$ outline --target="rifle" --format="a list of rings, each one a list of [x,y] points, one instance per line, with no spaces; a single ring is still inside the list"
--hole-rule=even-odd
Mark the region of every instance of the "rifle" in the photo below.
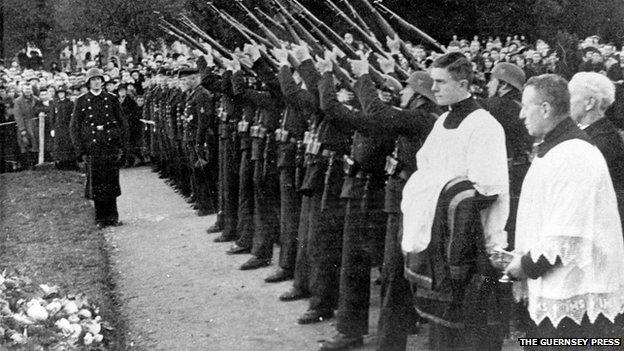
[[[282,47],[282,44],[277,36],[262,22],[243,4],[241,0],[235,0],[235,3],[246,13],[249,18],[253,20],[264,33],[266,37],[271,44],[276,47]]]
[[[230,52],[218,42],[203,31],[189,19],[189,18],[182,14],[179,15],[182,24],[186,25],[190,29],[211,45],[212,49],[213,48],[223,56],[229,59],[232,59],[232,56]]]
[[[215,8],[216,11],[220,13],[221,16],[223,16],[222,18],[237,30],[242,30],[248,35],[254,38],[258,42],[270,48],[272,45],[268,40],[255,33],[243,24],[241,23],[228,13],[224,11],[219,12],[220,11]]]
[[[385,56],[384,52],[376,41],[372,38],[370,34],[368,33],[352,20],[336,5],[330,0],[325,0],[325,4],[339,17],[343,19],[351,28],[355,30],[366,43],[373,51]]]
[[[369,33],[373,36],[373,32],[363,19],[355,9],[350,3],[348,0],[342,0],[343,4],[344,3],[351,14],[351,15],[358,23],[362,29]]]
[[[290,0],[293,4],[297,6],[303,14],[299,15],[303,18],[309,18],[310,21],[314,22],[315,25],[318,26],[317,30],[321,30],[318,28],[323,28],[327,34],[331,37],[333,44],[337,46],[341,50],[349,57],[353,59],[359,59],[357,54],[350,45],[344,42],[343,38],[339,35],[323,22],[318,19],[315,15],[302,5],[296,0]],[[305,14],[305,16],[302,15]]]
[[[339,8],[330,0],[325,0],[326,4],[340,17],[342,18],[354,29],[362,36],[373,51],[377,53],[386,58],[389,58],[387,54],[383,50],[375,39],[367,34],[367,33],[354,22]],[[406,80],[409,76],[399,65],[397,62],[394,69],[401,79]]]
[[[381,0],[375,0],[374,3],[380,10],[388,15],[392,18],[396,19],[399,24],[407,31],[414,32],[421,37],[427,41],[443,53],[446,53],[447,51],[440,43],[426,33],[407,21],[391,10],[384,5],[383,5]]]
[[[396,32],[377,10],[377,9],[370,4],[367,0],[360,0],[360,2],[364,4],[374,16],[377,22],[385,34],[392,39],[398,36]],[[401,39],[400,42],[400,50],[406,59],[411,62],[413,67],[418,67],[417,64],[418,61],[408,49],[405,44]]]
[[[286,39],[293,42],[299,43],[301,40],[294,31],[292,27],[287,23],[279,23],[270,16],[264,12],[258,7],[255,7],[254,10],[269,23],[273,25],[273,27],[278,29],[278,32],[283,32],[283,28],[285,28],[288,35]]]
[[[300,22],[295,19],[292,15],[283,5],[279,0],[273,0],[273,2],[277,7],[278,13],[284,16],[287,24],[288,22],[292,23],[294,29],[300,33],[304,40],[299,40],[308,44],[314,54],[322,56],[324,52],[324,48],[320,45],[314,36],[302,26]]]

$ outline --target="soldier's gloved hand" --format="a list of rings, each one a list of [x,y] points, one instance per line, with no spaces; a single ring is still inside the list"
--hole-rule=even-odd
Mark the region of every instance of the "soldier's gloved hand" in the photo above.
[[[336,93],[337,97],[337,100],[342,103],[347,103],[354,99],[354,93],[350,91],[343,88],[344,89],[342,89]]]
[[[312,59],[308,47],[305,45],[294,45],[294,44],[290,47],[292,47],[292,52],[295,59],[299,62],[303,62],[307,60]]]
[[[391,54],[394,55],[398,55],[400,52],[400,45],[401,41],[397,34],[394,38],[390,38],[389,36],[386,36],[386,44],[389,49]]]
[[[332,52],[338,57],[340,58],[344,58],[346,55],[341,49],[334,45],[332,48]]]
[[[357,78],[361,77],[361,76],[369,73],[369,65],[368,61],[364,60],[349,60],[350,66],[351,64],[351,69],[353,73]]]
[[[243,50],[244,53],[249,57],[252,62],[256,62],[261,56],[259,47],[256,45],[249,44],[245,44]]]
[[[241,62],[237,56],[235,54],[230,62],[231,66],[231,67],[234,72],[240,71],[241,69]]]
[[[318,71],[321,75],[328,72],[332,72],[333,68],[333,64],[331,60],[327,59],[319,59],[317,62],[316,67]]]
[[[383,73],[385,74],[389,74],[394,72],[395,70],[395,65],[396,63],[394,59],[390,58],[386,58],[381,55],[377,57],[377,60]]]
[[[290,66],[290,64],[288,60],[288,51],[285,49],[279,48],[275,48],[271,50],[272,54],[278,62],[279,62],[280,66]]]

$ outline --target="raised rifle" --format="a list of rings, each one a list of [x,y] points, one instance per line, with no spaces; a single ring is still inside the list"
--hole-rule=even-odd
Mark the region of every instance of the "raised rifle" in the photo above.
[[[426,33],[407,21],[391,10],[384,5],[383,5],[381,0],[375,0],[374,3],[382,12],[397,20],[398,23],[407,31],[414,32],[419,36],[427,41],[443,53],[446,53],[447,51],[440,43]]]
[[[368,0],[359,0],[373,15],[384,34],[392,39],[398,37],[397,33],[387,21],[381,15],[376,8],[372,6]],[[408,49],[404,42],[400,39],[400,51],[408,61],[412,63],[412,67],[416,68],[418,67],[417,63],[418,61]]]
[[[359,35],[373,51],[385,56],[385,53],[382,49],[379,44],[372,36],[363,29],[348,16],[336,5],[330,0],[325,0],[325,3],[336,16],[342,18],[352,29],[356,31]]]
[[[269,15],[261,10],[258,6],[253,9],[262,17],[263,17],[266,22],[270,23],[273,27],[278,29],[278,32],[282,32],[286,29],[287,36],[286,40],[298,43],[301,41],[297,34],[289,24],[285,22],[284,23],[280,23],[274,19]]]
[[[330,0],[325,0],[326,4],[340,17],[346,22],[364,38],[366,42],[370,47],[373,51],[388,59],[391,58],[386,54],[381,47],[379,42],[373,37],[368,34],[354,22],[339,8]],[[395,66],[395,71],[401,79],[406,80],[409,76],[399,65],[397,62]]]
[[[247,15],[264,33],[269,42],[275,47],[282,47],[282,44],[277,36],[261,21],[243,4],[241,0],[235,0],[235,2]]]
[[[355,19],[362,29],[363,29],[368,32],[372,36],[374,36],[373,32],[360,15],[348,0],[342,0],[342,1],[345,5],[351,14],[351,16]]]
[[[180,22],[185,25],[194,32],[198,35],[204,40],[213,48],[223,56],[228,59],[232,59],[231,53],[217,41],[210,36],[202,30],[190,20],[186,15],[180,14]]]
[[[296,0],[290,0],[292,4],[296,5],[302,13],[301,17],[305,18],[307,17],[318,29],[322,28],[329,37],[330,41],[335,45],[341,50],[350,58],[355,59],[359,59],[359,57],[353,48],[348,44],[344,40],[344,39],[323,22],[318,19],[315,15],[302,5]]]
[[[232,26],[237,30],[241,30],[258,42],[268,47],[272,47],[272,44],[266,39],[257,34],[241,23],[228,13],[224,11],[221,11],[224,19]]]
[[[312,34],[302,26],[300,22],[292,16],[292,15],[279,0],[273,0],[273,2],[276,6],[279,14],[283,15],[285,17],[286,23],[290,22],[295,30],[299,32],[303,40],[300,39],[300,43],[302,41],[308,44],[311,49],[312,53],[317,55],[322,56],[324,52],[324,48]]]

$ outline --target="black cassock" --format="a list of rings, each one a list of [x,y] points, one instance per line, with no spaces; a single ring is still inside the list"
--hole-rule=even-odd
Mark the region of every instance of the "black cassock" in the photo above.
[[[118,218],[116,203],[116,198],[121,195],[121,190],[119,180],[120,157],[127,144],[127,134],[128,128],[126,120],[122,118],[120,105],[117,97],[103,91],[97,95],[90,92],[80,96],[76,102],[70,126],[72,141],[80,156],[87,156],[87,197],[93,200],[95,204],[95,221],[105,225],[117,223]]]

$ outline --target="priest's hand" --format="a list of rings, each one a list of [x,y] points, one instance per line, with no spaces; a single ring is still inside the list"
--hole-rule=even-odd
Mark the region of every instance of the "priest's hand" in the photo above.
[[[527,278],[527,277],[525,273],[522,268],[522,262],[521,264],[522,256],[520,255],[515,255],[515,256],[509,264],[503,273],[509,276],[518,280],[523,280]]]

